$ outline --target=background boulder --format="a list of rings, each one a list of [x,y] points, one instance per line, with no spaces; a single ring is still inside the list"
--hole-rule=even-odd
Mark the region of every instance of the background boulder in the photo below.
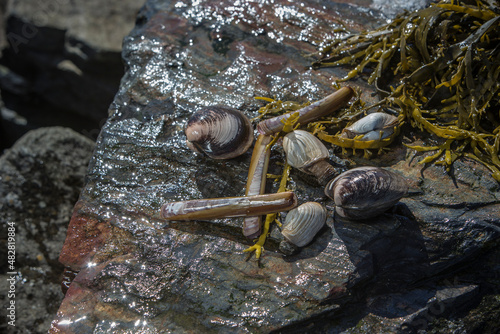
[[[25,132],[38,127],[59,125],[70,127],[90,138],[96,138],[107,117],[107,110],[112,101],[124,72],[121,57],[121,46],[123,37],[128,34],[134,25],[135,17],[142,3],[135,1],[86,1],[76,4],[72,1],[59,0],[45,1],[24,1],[13,0],[0,4],[0,10],[4,12],[4,33],[1,40],[2,54],[0,61],[0,87],[4,104],[0,126],[0,148],[8,147]]]
[[[9,268],[7,260],[7,252],[2,251],[0,264],[2,275],[0,275],[0,289],[4,292],[9,289],[7,278],[14,277],[16,281],[15,298],[9,298],[5,292],[0,295],[1,305],[7,305],[11,299],[16,302],[16,327],[7,326],[6,321],[2,323],[0,330],[4,333],[44,333],[49,329],[51,318],[56,312],[62,299],[61,284],[64,266],[59,263],[58,257],[66,235],[67,227],[75,203],[83,186],[89,160],[94,147],[94,142],[70,129],[59,127],[49,127],[30,131],[19,140],[0,157],[0,242],[2,249],[7,250],[7,228],[13,224],[15,228],[15,248],[16,256],[14,268]],[[6,274],[17,271],[16,275]]]

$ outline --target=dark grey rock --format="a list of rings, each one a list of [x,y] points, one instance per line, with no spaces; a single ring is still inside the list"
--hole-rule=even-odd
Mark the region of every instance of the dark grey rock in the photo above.
[[[0,277],[0,287],[2,292],[8,291],[8,278],[14,276],[16,281],[15,298],[8,298],[7,293],[2,293],[0,298],[2,305],[8,305],[10,300],[15,300],[16,310],[16,327],[7,326],[6,321],[2,323],[0,330],[4,333],[44,333],[49,329],[51,319],[55,314],[63,296],[60,285],[63,268],[58,259],[74,204],[78,198],[87,169],[88,162],[94,146],[94,142],[68,128],[54,127],[30,131],[0,157],[0,243],[3,250],[7,250],[7,230],[9,225],[15,225],[15,246],[16,258],[12,269],[8,266],[7,252],[1,251],[0,266],[2,270]],[[17,271],[18,275],[6,274]]]
[[[95,139],[108,114],[108,108],[116,92],[123,73],[123,65],[120,54],[123,37],[132,29],[137,12],[142,4],[136,1],[87,1],[76,4],[72,1],[17,1],[11,1],[5,13],[5,36],[8,46],[2,51],[0,78],[0,87],[7,112],[3,112],[2,130],[4,143],[0,143],[2,148],[7,147],[28,130],[43,126],[61,125],[70,127],[91,138]],[[15,122],[16,118],[8,116],[14,113],[25,122]]]
[[[457,162],[454,175],[448,175],[441,167],[422,168],[399,140],[391,146],[391,153],[368,160],[351,156],[352,163],[383,166],[403,175],[409,181],[411,192],[393,211],[365,221],[351,222],[329,215],[326,226],[310,244],[287,258],[278,252],[278,231],[272,230],[261,261],[245,261],[243,250],[252,244],[241,235],[241,219],[222,219],[215,221],[167,222],[160,217],[161,204],[172,201],[243,194],[251,152],[229,161],[215,161],[186,149],[183,127],[192,113],[204,105],[219,104],[233,106],[253,118],[261,104],[254,96],[265,96],[301,102],[320,99],[332,91],[331,83],[346,73],[341,69],[310,70],[313,54],[322,40],[334,37],[333,27],[339,19],[354,23],[350,28],[379,23],[382,16],[375,16],[364,8],[330,2],[306,1],[299,7],[282,0],[267,4],[201,1],[189,5],[184,2],[149,0],[139,14],[136,27],[125,40],[123,56],[128,69],[111,108],[111,114],[99,137],[84,189],[74,211],[60,259],[63,264],[79,272],[69,289],[53,323],[52,332],[76,333],[141,331],[148,332],[331,332],[398,332],[426,330],[443,318],[452,322],[497,292],[490,286],[498,280],[498,260],[494,260],[500,237],[500,188],[485,167],[467,160]],[[291,185],[301,202],[312,200],[331,205],[318,186],[299,173],[291,172]],[[279,173],[283,154],[276,148],[271,157],[272,173]],[[368,100],[373,90],[361,80],[349,83],[360,88]],[[488,326],[497,320],[483,313],[480,320]],[[269,183],[268,191],[276,191],[277,185]]]

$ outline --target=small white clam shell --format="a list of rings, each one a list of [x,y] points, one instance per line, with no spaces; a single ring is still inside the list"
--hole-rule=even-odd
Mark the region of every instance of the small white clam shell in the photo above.
[[[333,176],[338,174],[335,168],[328,162],[329,154],[328,150],[324,144],[319,139],[309,132],[301,130],[296,130],[289,133],[283,138],[283,148],[286,154],[288,164],[302,171],[302,172],[316,176],[319,183],[323,185],[327,183]]]
[[[292,210],[287,215],[282,230],[283,235],[289,242],[301,248],[311,242],[314,237],[325,224],[327,212],[325,208],[320,204],[316,202],[307,202]]]

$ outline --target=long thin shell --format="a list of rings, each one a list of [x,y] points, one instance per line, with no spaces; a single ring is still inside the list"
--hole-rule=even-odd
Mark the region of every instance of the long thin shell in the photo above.
[[[328,114],[338,109],[348,102],[354,94],[354,90],[350,87],[346,86],[341,88],[323,99],[296,111],[262,121],[256,126],[259,133],[268,135],[279,132],[283,129],[284,123],[292,114],[299,112],[299,117],[298,122],[303,125],[311,121]]]
[[[228,159],[236,157],[246,152],[250,147],[253,142],[254,137],[253,132],[253,127],[249,119],[240,111],[232,108],[221,106],[212,106],[201,109],[191,116],[186,126],[185,132],[187,140],[187,146],[195,152],[203,153],[214,159]]]
[[[236,197],[218,198],[193,200],[168,203],[162,206],[161,211],[162,217],[168,220],[193,220],[202,219],[206,220],[230,217],[251,216],[261,215],[283,211],[287,211],[293,209],[297,204],[297,196],[292,192],[283,192],[281,193]]]
[[[301,169],[301,168],[309,166],[319,160],[327,159],[329,156],[328,148],[316,137],[312,133],[302,130],[296,130],[289,133],[283,138],[283,148],[286,154],[287,162],[293,167]]]
[[[248,196],[263,194],[265,190],[270,153],[270,149],[266,149],[268,144],[272,141],[271,136],[259,135],[255,144],[253,151],[249,169],[245,195]],[[258,237],[261,231],[262,216],[252,216],[250,217],[246,217],[243,222],[243,235],[251,239]]]

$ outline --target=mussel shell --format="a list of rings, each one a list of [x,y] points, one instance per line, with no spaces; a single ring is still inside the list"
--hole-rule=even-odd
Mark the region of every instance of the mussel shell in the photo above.
[[[310,243],[319,230],[325,225],[327,210],[320,204],[316,202],[307,202],[288,212],[282,230],[282,235],[290,242],[296,246],[302,247]]]
[[[374,217],[386,211],[408,193],[408,185],[405,179],[400,175],[382,168],[376,167],[359,167],[347,171],[341,174],[329,182],[325,188],[325,194],[335,202],[335,210],[338,215],[346,218],[356,220]]]
[[[202,109],[192,115],[187,124],[185,132],[187,139],[187,146],[195,152],[204,153],[210,157],[216,159],[228,159],[236,157],[246,152],[250,147],[254,138],[252,125],[250,121],[244,114],[237,110],[229,107],[219,106],[210,106]]]
[[[296,168],[302,169],[310,165],[319,160],[325,159],[329,157],[329,153],[326,147],[319,139],[309,132],[302,130],[296,130],[289,133],[283,138],[283,148],[286,154],[288,164]]]

